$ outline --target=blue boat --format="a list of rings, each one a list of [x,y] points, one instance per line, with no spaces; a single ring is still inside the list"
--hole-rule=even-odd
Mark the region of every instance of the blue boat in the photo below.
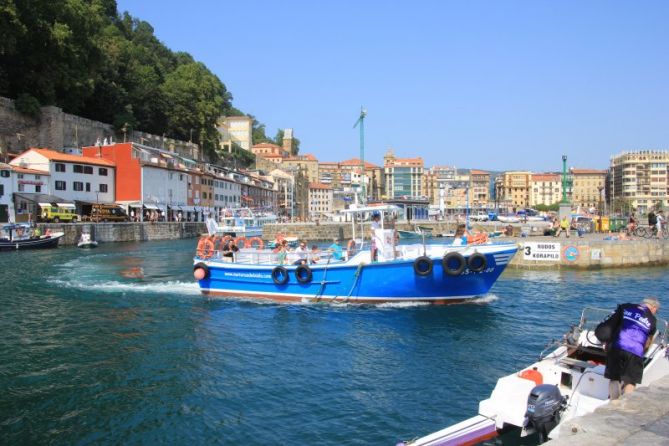
[[[194,275],[204,295],[213,296],[269,299],[279,301],[322,301],[364,303],[405,302],[458,303],[487,293],[518,250],[514,243],[457,246],[446,244],[421,244],[396,246],[393,230],[376,229],[378,237],[374,242],[378,253],[377,259],[372,262],[370,246],[352,241],[341,259],[335,258],[335,253],[321,253],[315,263],[313,258],[295,253],[283,254],[264,249],[242,249],[227,258],[218,248],[222,242],[215,236],[201,238],[194,262]]]

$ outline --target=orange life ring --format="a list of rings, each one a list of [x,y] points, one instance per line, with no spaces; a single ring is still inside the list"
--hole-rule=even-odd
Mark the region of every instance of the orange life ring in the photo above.
[[[246,237],[242,236],[238,237],[234,240],[235,245],[240,248],[245,247],[246,247]]]
[[[245,242],[245,247],[248,248],[253,248],[254,241],[255,242],[257,242],[257,249],[261,251],[264,247],[264,242],[258,237],[252,237]]]
[[[208,259],[212,257],[214,253],[215,249],[215,245],[213,239],[205,236],[200,239],[197,246],[197,252],[196,250],[197,257],[204,259]]]

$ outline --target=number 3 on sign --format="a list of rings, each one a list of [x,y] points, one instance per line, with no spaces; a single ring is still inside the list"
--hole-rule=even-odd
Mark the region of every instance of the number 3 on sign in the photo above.
[[[531,247],[529,246],[525,246],[525,253],[524,251],[525,256],[530,256],[531,254]]]

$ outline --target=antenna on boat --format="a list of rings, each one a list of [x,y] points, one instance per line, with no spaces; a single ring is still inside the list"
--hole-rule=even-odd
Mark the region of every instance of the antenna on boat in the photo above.
[[[366,194],[364,178],[365,171],[364,150],[364,120],[368,112],[361,106],[360,116],[353,126],[353,128],[357,127],[359,123],[360,131],[360,164],[361,170],[360,174],[361,190],[361,203],[362,205],[366,204]]]

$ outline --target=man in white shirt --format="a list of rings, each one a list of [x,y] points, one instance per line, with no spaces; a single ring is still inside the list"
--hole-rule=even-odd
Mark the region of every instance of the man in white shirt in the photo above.
[[[376,230],[382,228],[381,221],[380,222],[381,217],[380,213],[376,212],[372,215],[371,230],[371,261],[375,263],[378,259],[378,247],[379,243],[377,241],[376,234]]]
[[[296,265],[306,264],[309,251],[308,251],[307,247],[307,243],[303,240],[297,248],[296,248],[294,252],[297,258],[297,260],[293,263]]]

